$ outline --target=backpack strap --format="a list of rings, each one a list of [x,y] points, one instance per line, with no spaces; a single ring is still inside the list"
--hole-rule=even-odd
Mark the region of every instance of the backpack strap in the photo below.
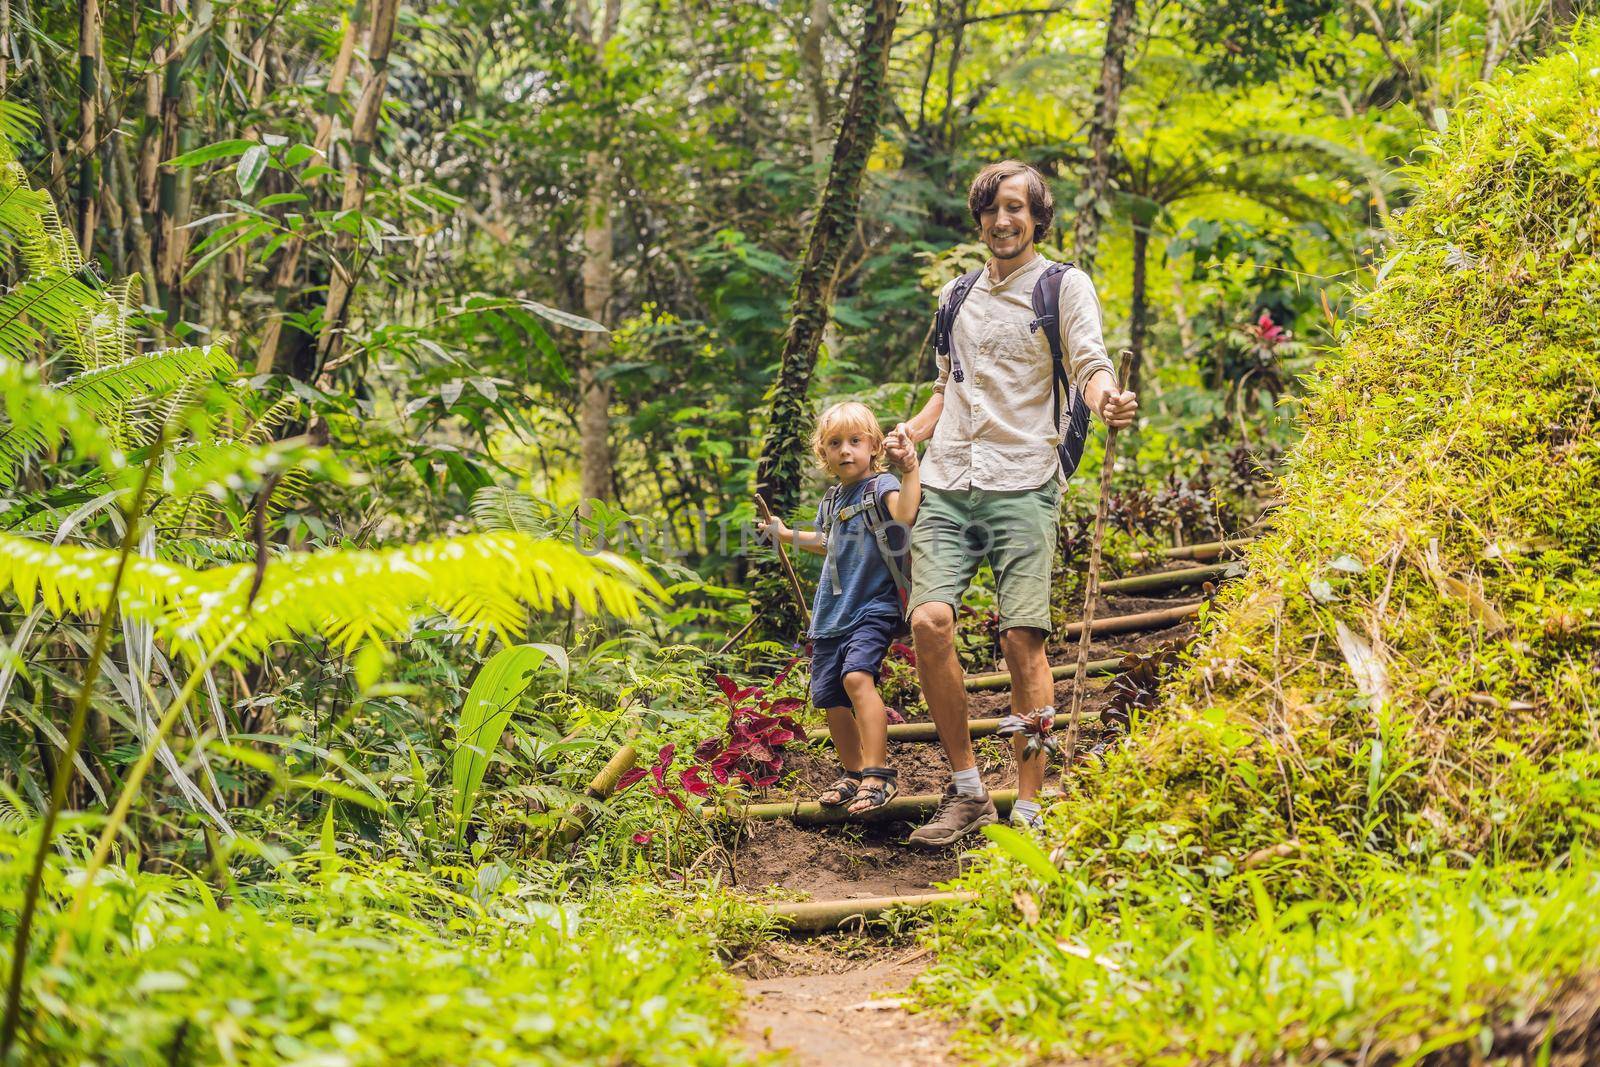
[[[952,344],[953,324],[966,298],[979,279],[984,268],[978,268],[959,277],[952,287],[944,302],[939,306],[936,316],[934,334],[936,354],[951,356],[951,377],[958,383],[964,381],[964,372],[960,364],[959,356],[954,353]]]
[[[1058,452],[1064,475],[1071,476],[1081,458],[1089,427],[1089,410],[1085,399],[1071,382],[1067,372],[1060,339],[1059,314],[1061,278],[1074,264],[1052,262],[1042,273],[1032,290],[1031,301],[1035,317],[1029,326],[1031,332],[1043,330],[1052,355],[1054,386],[1052,390],[1054,424],[1064,438]],[[1068,426],[1062,430],[1062,394],[1068,398]]]
[[[839,520],[835,512],[837,504],[839,485],[833,484],[828,487],[821,503],[819,521],[819,529],[825,540],[825,556],[823,564],[823,577],[819,580],[818,595],[830,580],[836,595],[843,590],[836,559],[832,550],[832,546],[826,543],[831,537],[833,528]]]
[[[900,602],[903,618],[910,603],[911,582],[907,567],[902,565],[901,556],[908,548],[897,552],[889,542],[889,528],[893,520],[886,502],[877,491],[877,480],[886,476],[881,474],[875,477],[875,483],[864,496],[864,502],[870,501],[872,505],[866,513],[868,526],[876,544],[881,558],[889,572],[895,585]]]

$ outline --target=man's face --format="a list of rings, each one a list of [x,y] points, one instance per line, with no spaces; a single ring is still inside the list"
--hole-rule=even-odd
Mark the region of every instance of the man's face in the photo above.
[[[980,215],[981,237],[995,259],[1008,260],[1025,254],[1032,244],[1035,224],[1029,205],[1026,174],[1016,174],[1001,182],[991,203]]]

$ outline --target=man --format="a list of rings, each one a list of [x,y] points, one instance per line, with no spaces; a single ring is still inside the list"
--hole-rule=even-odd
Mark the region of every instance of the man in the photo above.
[[[1039,171],[1019,161],[1006,161],[983,168],[970,186],[969,208],[992,258],[960,307],[951,332],[951,352],[938,356],[938,376],[931,399],[917,416],[895,428],[889,458],[898,462],[919,442],[930,441],[922,462],[924,499],[913,533],[910,618],[921,685],[953,774],[935,817],[909,837],[914,845],[944,847],[998,817],[976,768],[968,728],[967,698],[954,640],[956,610],[985,558],[995,573],[1003,654],[1012,678],[1012,714],[1034,725],[1053,704],[1054,688],[1044,647],[1050,624],[1049,592],[1063,477],[1056,450],[1062,433],[1054,418],[1052,354],[1043,332],[1031,330],[1033,286],[1049,263],[1033,246],[1050,231],[1053,197]],[[1086,273],[1069,267],[1060,278],[1059,331],[1069,378],[1104,422],[1119,429],[1131,424],[1138,406],[1134,392],[1119,390],[1103,343],[1098,298]],[[1018,733],[1012,741],[1018,769],[1018,798],[1011,821],[1037,827],[1046,760]],[[942,304],[955,282],[940,292]]]

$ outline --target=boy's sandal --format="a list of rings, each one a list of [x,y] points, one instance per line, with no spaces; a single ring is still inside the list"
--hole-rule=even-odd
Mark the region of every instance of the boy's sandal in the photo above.
[[[864,768],[861,774],[863,778],[872,777],[880,779],[879,783],[863,785],[859,788],[857,799],[869,802],[865,807],[852,809],[851,815],[865,815],[883,807],[898,795],[897,771],[891,768]]]
[[[829,786],[818,796],[817,801],[823,808],[832,808],[844,806],[854,800],[858,794],[863,773],[841,768],[841,776]],[[831,793],[834,799],[827,799]]]

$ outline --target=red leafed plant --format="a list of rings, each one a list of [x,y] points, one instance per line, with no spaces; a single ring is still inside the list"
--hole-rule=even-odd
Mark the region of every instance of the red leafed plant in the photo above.
[[[667,798],[680,811],[687,811],[686,806],[676,790],[667,784],[666,775],[671,765],[676,748],[675,744],[666,744],[659,750],[656,762],[649,769],[635,768],[625,773],[618,781],[616,790],[619,794],[648,775],[655,780],[648,788],[653,795]],[[689,792],[697,796],[704,796],[709,788],[700,781],[694,767],[679,773],[680,784]]]
[[[728,731],[726,735],[707,739],[695,749],[696,758],[708,766],[712,778],[723,785],[736,778],[747,786],[766,788],[776,783],[782,774],[782,746],[804,737],[804,730],[790,715],[804,704],[800,698],[788,697],[772,700],[763,688],[754,686],[741,688],[725,675],[718,675],[716,681],[729,708]],[[698,780],[698,768],[691,768]]]

